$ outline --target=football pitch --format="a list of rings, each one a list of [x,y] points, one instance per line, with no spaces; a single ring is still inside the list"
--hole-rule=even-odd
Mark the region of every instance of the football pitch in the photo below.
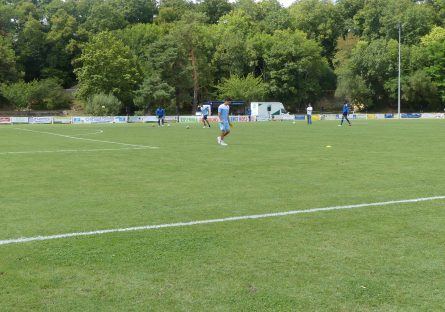
[[[174,124],[160,128],[145,124],[80,125],[24,125],[0,126],[0,160],[1,164],[0,195],[0,311],[445,311],[445,291],[445,120],[364,120],[340,127],[333,121],[319,121],[310,126],[302,122],[238,123],[226,139],[227,147],[216,144],[217,124],[206,130],[199,125]]]

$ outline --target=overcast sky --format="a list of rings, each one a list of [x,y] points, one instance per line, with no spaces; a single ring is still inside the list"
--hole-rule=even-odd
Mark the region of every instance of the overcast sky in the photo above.
[[[295,0],[279,0],[280,3],[285,7],[289,7]]]

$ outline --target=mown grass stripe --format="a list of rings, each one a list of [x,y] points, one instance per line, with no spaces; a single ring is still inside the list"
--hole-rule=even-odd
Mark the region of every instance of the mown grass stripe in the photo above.
[[[193,221],[174,223],[153,225],[149,225],[133,227],[112,229],[98,230],[86,232],[69,233],[45,236],[27,237],[12,239],[0,240],[0,245],[16,244],[35,241],[42,241],[74,237],[98,235],[111,233],[137,231],[155,229],[178,227],[190,226],[204,224],[208,224],[251,219],[257,219],[292,215],[297,214],[320,212],[347,209],[351,209],[367,207],[392,205],[396,204],[413,203],[426,201],[441,200],[445,199],[445,196],[433,196],[435,197],[430,197],[402,200],[398,200],[382,202],[369,203],[318,208],[314,208],[303,210],[298,210],[254,215],[241,216],[204,220]]]
[[[21,128],[15,128],[16,130],[32,132],[33,133],[37,133],[50,135],[62,137],[71,139],[88,141],[93,142],[105,143],[110,144],[114,144],[126,146],[137,147],[145,148],[158,149],[159,147],[144,145],[137,144],[133,144],[118,142],[103,140],[92,139],[88,138],[84,138],[66,135],[50,132],[43,131],[39,131]]]

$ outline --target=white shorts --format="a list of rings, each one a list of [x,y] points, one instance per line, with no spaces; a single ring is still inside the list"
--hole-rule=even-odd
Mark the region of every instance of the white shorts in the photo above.
[[[220,122],[220,130],[224,132],[230,132],[230,127],[228,122]]]

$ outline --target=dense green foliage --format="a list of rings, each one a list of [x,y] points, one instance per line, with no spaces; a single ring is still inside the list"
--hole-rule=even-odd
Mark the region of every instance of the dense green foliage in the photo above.
[[[94,94],[88,98],[87,105],[86,103],[85,111],[89,114],[97,116],[102,116],[107,115],[111,116],[119,114],[122,108],[122,102],[112,94]]]
[[[5,99],[17,109],[22,110],[45,110],[64,109],[69,108],[71,101],[71,97],[60,85],[59,81],[53,78],[49,78],[38,81],[36,80],[29,82],[18,81],[17,83],[0,85],[0,92]]]
[[[89,44],[85,46],[81,56],[76,61],[81,64],[75,71],[78,78],[79,84],[77,93],[79,97],[85,99],[94,94],[103,93],[115,95],[118,99],[124,103],[130,103],[133,97],[133,92],[136,91],[141,79],[140,72],[135,58],[128,46],[108,32],[102,32],[94,36]]]
[[[96,93],[114,94],[123,104],[123,111],[150,111],[159,104],[165,106],[169,112],[193,112],[198,103],[208,99],[215,99],[220,95],[221,85],[232,77],[246,78],[250,75],[261,79],[265,89],[261,99],[283,101],[292,112],[309,101],[313,103],[334,93],[369,110],[381,110],[394,109],[397,102],[398,25],[402,27],[402,101],[405,110],[439,110],[445,103],[445,52],[444,43],[445,2],[441,0],[420,1],[410,0],[298,0],[288,8],[283,8],[277,0],[241,0],[231,3],[226,0],[203,0],[195,2],[184,0],[147,1],[143,0],[52,0],[42,1],[20,0],[1,0],[0,5],[0,83],[7,84],[54,78],[59,79],[64,87],[78,86],[77,96],[84,100]],[[248,94],[238,95],[243,88],[242,84],[232,96],[252,100]],[[0,101],[6,97],[0,93]]]
[[[219,94],[219,98],[232,97],[248,102],[251,101],[261,101],[264,97],[266,90],[266,88],[260,77],[255,78],[252,74],[248,74],[246,78],[242,78],[236,75],[232,76],[228,79],[223,81],[218,87]]]

